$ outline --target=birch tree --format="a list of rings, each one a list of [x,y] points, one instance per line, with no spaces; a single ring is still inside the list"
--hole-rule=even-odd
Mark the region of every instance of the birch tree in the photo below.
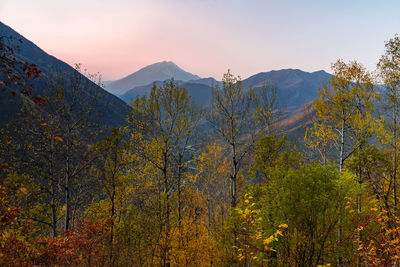
[[[326,137],[332,138],[338,152],[337,161],[339,167],[339,171],[342,172],[345,166],[345,161],[364,146],[373,131],[372,117],[373,101],[376,96],[374,88],[372,75],[366,71],[362,65],[355,61],[348,63],[339,60],[332,65],[333,75],[326,86],[319,91],[318,98],[313,101],[313,106],[316,111],[319,121],[315,126],[313,135],[318,139],[319,137],[323,138],[323,142],[327,142]],[[341,253],[342,241],[342,233],[341,218],[339,218],[338,235],[338,248],[339,252],[338,261],[339,265],[343,265],[343,261]]]
[[[397,200],[397,179],[398,173],[397,169],[398,161],[398,137],[399,133],[398,129],[399,119],[399,109],[400,101],[399,103],[400,87],[400,39],[397,35],[385,43],[386,50],[380,59],[378,65],[377,65],[380,77],[384,85],[386,101],[386,107],[390,112],[390,121],[387,125],[387,129],[392,137],[390,144],[392,151],[392,182],[391,180],[392,187],[393,209],[396,210],[398,205]]]

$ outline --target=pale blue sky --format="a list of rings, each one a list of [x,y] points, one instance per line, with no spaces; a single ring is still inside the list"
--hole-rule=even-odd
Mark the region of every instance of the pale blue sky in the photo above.
[[[105,80],[116,79],[131,73],[146,65],[163,60],[171,60],[186,70],[203,77],[212,76],[219,79],[228,68],[235,74],[245,77],[259,72],[285,68],[298,68],[307,71],[325,70],[330,72],[330,64],[339,58],[346,60],[356,59],[365,65],[368,69],[373,70],[378,59],[384,50],[384,41],[400,32],[400,1],[337,0],[333,1],[303,1],[233,0],[229,1],[217,0],[115,0],[111,1],[91,0],[71,0],[67,1],[43,0],[0,0],[0,20],[10,26],[51,54],[70,64],[79,62],[84,64],[90,72],[101,72]]]

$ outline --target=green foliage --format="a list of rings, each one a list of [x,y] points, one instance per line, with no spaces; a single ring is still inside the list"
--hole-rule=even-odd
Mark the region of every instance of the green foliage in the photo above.
[[[240,239],[244,242],[244,247],[240,245],[241,251],[247,250],[247,257],[254,256],[256,260],[267,261],[273,261],[280,265],[301,265],[314,266],[318,264],[335,262],[335,256],[328,251],[336,251],[336,232],[340,216],[347,218],[339,207],[345,204],[344,194],[354,194],[357,185],[350,174],[344,173],[342,178],[343,182],[339,183],[339,172],[332,166],[322,166],[318,164],[301,165],[296,169],[288,169],[285,174],[273,175],[263,186],[253,185],[249,187],[249,192],[239,206],[238,213],[238,218],[246,235]],[[288,228],[279,230],[282,224]]]
[[[280,175],[284,175],[290,169],[295,169],[299,167],[302,162],[302,155],[296,151],[296,148],[291,146],[284,136],[282,139],[280,139],[274,136],[264,135],[266,136],[260,136],[256,143],[256,147],[254,153],[254,164],[249,172],[257,177],[261,175],[263,177],[262,181],[267,182],[273,177],[276,177]]]

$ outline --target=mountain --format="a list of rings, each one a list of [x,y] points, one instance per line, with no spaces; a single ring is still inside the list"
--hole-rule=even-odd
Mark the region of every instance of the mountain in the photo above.
[[[202,78],[194,80],[187,81],[190,83],[196,84],[200,84],[209,86],[213,87],[218,86],[222,86],[222,82],[218,81],[215,79],[211,77],[207,78]]]
[[[278,98],[278,107],[282,108],[293,107],[297,107],[315,99],[317,96],[320,86],[328,81],[331,76],[330,74],[324,71],[308,72],[296,69],[285,69],[281,70],[276,70],[268,72],[262,72],[243,80],[243,86],[246,88],[250,87],[255,88],[260,88],[266,83],[276,86]]]
[[[266,83],[276,86],[278,99],[278,108],[284,108],[290,110],[295,110],[310,101],[311,101],[317,97],[319,87],[332,76],[324,71],[319,71],[310,73],[295,69],[285,69],[283,70],[279,70],[259,73],[248,78],[242,81],[244,88],[251,88],[258,89]],[[177,81],[178,85],[187,89],[189,94],[196,103],[200,105],[208,104],[210,99],[212,86],[221,85],[221,83],[212,78],[204,78],[202,79],[192,80],[187,82]],[[122,100],[128,103],[133,99],[148,94],[155,83],[158,86],[162,85],[162,81],[156,81],[146,85],[135,87],[120,96]]]
[[[114,81],[110,82],[106,82],[106,89],[113,94],[120,95],[131,89],[135,87],[148,85],[156,81],[164,81],[173,78],[178,81],[186,81],[199,79],[199,77],[183,70],[174,63],[170,61],[163,61],[145,67],[119,80]]]
[[[79,96],[86,101],[94,104],[93,108],[98,117],[94,118],[92,122],[98,123],[106,128],[117,127],[126,124],[125,119],[131,109],[128,105],[115,96],[109,93],[91,81],[64,62],[48,54],[33,43],[0,21],[0,36],[12,37],[10,46],[18,45],[18,50],[14,51],[18,60],[36,64],[42,72],[38,79],[33,80],[33,93],[44,96],[49,94],[48,85],[52,78],[58,75],[62,75],[65,80],[70,80],[74,77],[78,77],[86,86],[79,91]],[[0,125],[3,125],[15,116],[22,104],[22,97],[14,97],[7,92],[0,92]],[[66,85],[64,93],[67,99],[72,97],[72,90]],[[87,103],[83,103],[80,107],[82,109],[88,108]],[[45,105],[44,110],[48,109]]]
[[[212,78],[205,78],[203,79],[191,80],[186,82],[182,81],[175,81],[181,87],[187,89],[188,93],[192,98],[196,104],[201,105],[208,105],[211,95],[212,86],[214,86],[221,83]],[[119,97],[127,103],[128,103],[137,97],[142,97],[140,96],[148,95],[153,85],[162,86],[164,82],[162,81],[155,81],[143,86],[139,86],[129,90]]]

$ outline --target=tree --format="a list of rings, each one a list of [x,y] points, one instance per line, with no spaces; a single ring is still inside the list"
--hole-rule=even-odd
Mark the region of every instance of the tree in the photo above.
[[[365,238],[358,242],[358,252],[361,259],[360,263],[369,266],[397,266],[400,262],[399,258],[400,248],[400,230],[398,226],[400,222],[400,218],[382,207],[379,200],[374,199],[370,201],[369,206],[363,213],[358,216],[357,220],[359,221],[357,226],[354,231],[358,235],[362,232]],[[355,212],[351,206],[351,199],[349,199],[349,205],[347,206],[350,212]]]
[[[340,60],[332,65],[333,75],[328,84],[319,91],[318,98],[313,101],[313,105],[320,121],[315,126],[313,135],[317,138],[323,137],[326,144],[326,137],[333,138],[339,152],[338,163],[340,173],[344,168],[344,162],[356,151],[362,149],[370,137],[374,129],[372,121],[372,117],[373,101],[376,95],[371,74],[366,71],[362,65],[354,61],[347,64]],[[339,252],[338,257],[339,265],[343,265],[343,260],[341,255],[342,239],[342,232],[341,223],[339,220],[338,241],[338,245]],[[324,133],[319,132],[324,130]]]
[[[17,58],[16,53],[19,49],[18,43],[22,43],[21,39],[16,40],[16,38],[12,36],[6,36],[0,35],[0,79],[1,77],[0,87],[3,92],[8,91],[14,96],[18,95],[16,91],[21,88],[20,93],[25,96],[30,97],[32,101],[39,105],[42,105],[46,103],[45,99],[37,95],[31,96],[33,86],[28,82],[32,79],[38,78],[41,72],[35,64],[22,61],[21,59]]]
[[[143,161],[151,165],[154,170],[153,176],[154,182],[158,185],[158,189],[160,234],[160,265],[165,266],[170,265],[171,233],[171,227],[172,219],[174,214],[171,209],[175,192],[178,199],[177,212],[177,222],[180,228],[182,217],[182,186],[184,178],[184,173],[187,169],[189,161],[193,158],[190,154],[192,143],[192,139],[195,135],[194,131],[200,118],[199,114],[199,109],[193,104],[185,89],[178,87],[173,80],[164,83],[162,87],[153,86],[149,97],[144,96],[135,100],[132,105],[133,109],[128,121],[131,125],[133,130],[132,139],[134,153]]]
[[[200,150],[200,154],[195,156],[195,172],[193,176],[193,181],[203,197],[205,202],[205,208],[207,215],[204,219],[207,229],[208,244],[207,253],[210,266],[227,264],[224,260],[224,251],[229,250],[224,244],[224,226],[229,215],[229,209],[231,201],[231,197],[229,193],[230,184],[228,179],[229,175],[229,162],[226,158],[222,147],[216,143],[208,145],[204,148]],[[229,246],[232,245],[228,242]]]
[[[24,266],[45,266],[62,265],[83,266],[104,265],[102,254],[104,240],[108,240],[108,221],[94,223],[87,221],[82,223],[77,229],[77,231],[68,231],[56,237],[36,237],[31,235],[31,231],[32,221],[20,218],[20,208],[11,205],[6,199],[7,192],[5,187],[1,186],[0,189],[0,264],[3,266],[13,266],[17,265]]]
[[[340,173],[331,165],[323,166],[315,163],[311,163],[274,172],[269,172],[269,179],[261,186],[255,184],[250,186],[237,210],[237,216],[242,225],[240,238],[238,243],[240,256],[244,262],[269,262],[273,265],[292,266],[315,266],[332,262],[334,254],[329,253],[336,247],[335,234],[339,219],[342,215],[340,209],[347,201],[340,195],[341,191],[353,194],[356,186],[353,176],[344,176],[341,185],[339,180]]]
[[[106,196],[112,204],[109,211],[110,224],[110,242],[109,263],[114,266],[114,257],[113,252],[114,242],[114,226],[116,218],[116,203],[122,195],[118,192],[124,189],[120,188],[126,183],[127,168],[131,165],[130,159],[128,152],[131,146],[129,139],[127,128],[115,128],[110,135],[106,137],[100,142],[96,144],[95,151],[101,155],[100,162],[100,172],[99,177],[101,186]]]
[[[244,90],[240,77],[236,77],[228,71],[223,77],[221,87],[213,88],[211,100],[211,106],[208,115],[208,120],[215,132],[215,133],[225,146],[229,147],[231,160],[231,169],[230,173],[231,187],[231,206],[235,207],[238,200],[238,190],[237,186],[238,180],[238,176],[243,166],[244,161],[253,147],[255,138],[259,132],[267,128],[272,122],[272,117],[275,106],[275,95],[273,88],[266,86],[262,87],[259,93],[252,89]]]
[[[377,66],[379,71],[380,76],[384,85],[387,102],[387,108],[391,110],[391,124],[387,125],[388,130],[392,137],[390,145],[392,149],[392,185],[393,189],[392,193],[393,203],[393,209],[397,210],[397,180],[398,150],[398,131],[399,101],[400,79],[400,39],[397,35],[385,43],[386,50],[385,54],[381,57]]]
[[[275,176],[286,173],[287,170],[292,169],[297,169],[303,162],[301,154],[297,152],[295,148],[291,147],[290,143],[286,139],[286,137],[280,138],[274,136],[264,135],[259,137],[255,144],[256,145],[254,153],[254,162],[250,171],[256,178],[256,180],[262,183],[267,183]]]
[[[92,76],[93,82],[81,74],[81,67],[78,63],[74,72],[70,74],[62,73],[57,73],[50,77],[47,84],[48,99],[46,109],[51,114],[48,119],[55,118],[57,121],[57,130],[59,134],[55,139],[61,143],[61,151],[62,163],[61,172],[63,176],[63,180],[61,186],[64,196],[65,213],[64,214],[64,231],[69,229],[74,218],[75,207],[79,201],[83,200],[85,194],[85,190],[84,182],[89,182],[88,179],[79,179],[83,176],[90,178],[87,172],[95,159],[95,155],[91,153],[92,148],[91,143],[96,137],[98,133],[98,126],[93,122],[96,117],[102,115],[95,112],[95,107],[97,100],[96,90],[92,89],[97,86],[94,82],[100,83],[97,76]],[[53,125],[49,123],[48,126]]]
[[[49,227],[53,236],[58,235],[58,223],[62,206],[59,189],[61,175],[57,170],[61,168],[60,161],[61,141],[59,141],[58,120],[51,115],[47,116],[39,109],[28,100],[23,105],[20,112],[12,125],[3,130],[4,138],[2,149],[2,157],[12,164],[8,167],[5,183],[9,186],[14,183],[31,189],[28,196],[31,200],[27,206],[20,203],[11,202],[22,208],[21,214],[25,217],[30,219],[39,224],[43,224],[39,227],[43,231]],[[29,180],[31,186],[26,185]],[[26,177],[22,180],[18,177]]]
[[[48,78],[44,91],[46,95],[46,107],[35,106],[30,100],[25,100],[20,112],[11,125],[4,130],[3,135],[5,139],[2,157],[6,158],[13,163],[9,171],[19,174],[25,173],[34,178],[34,182],[41,187],[35,194],[41,210],[35,214],[30,214],[30,219],[50,227],[54,237],[60,232],[61,210],[65,204],[64,221],[64,230],[69,229],[78,209],[78,202],[88,202],[90,191],[89,184],[93,182],[88,172],[94,160],[96,155],[92,153],[92,148],[91,144],[97,136],[97,126],[92,123],[94,116],[93,108],[96,100],[96,96],[81,92],[89,90],[95,85],[80,74],[78,65],[77,70],[71,75],[57,73]]]

